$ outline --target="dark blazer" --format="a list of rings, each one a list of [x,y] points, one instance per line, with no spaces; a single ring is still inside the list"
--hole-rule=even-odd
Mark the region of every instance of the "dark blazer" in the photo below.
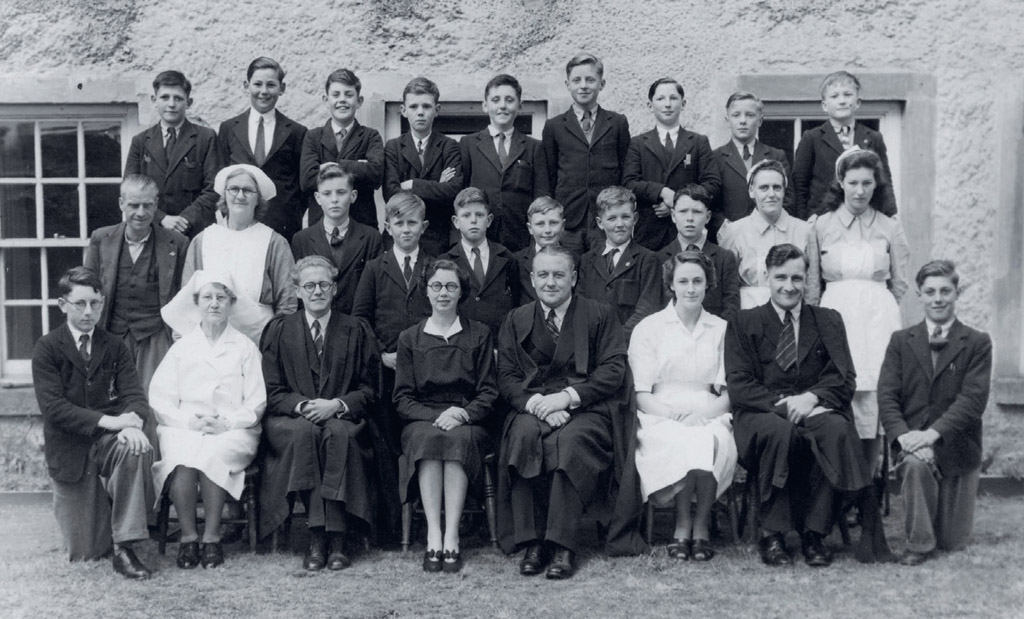
[[[362,126],[358,121],[354,122],[343,144],[343,152],[338,154],[331,119],[325,125],[311,129],[306,134],[302,144],[300,168],[300,187],[311,196],[317,189],[317,178],[320,165],[326,162],[336,162],[355,176],[355,188],[358,193],[356,201],[351,206],[351,216],[358,221],[376,228],[378,223],[374,193],[382,184],[385,158],[383,141],[377,130]],[[312,198],[309,202],[308,224],[312,224],[322,219],[322,210]]]
[[[881,370],[878,386],[879,413],[888,439],[895,450],[899,449],[898,437],[912,430],[935,429],[941,436],[934,446],[936,462],[943,475],[954,476],[969,472],[980,467],[982,455],[982,416],[987,404],[991,380],[992,344],[989,335],[966,326],[957,320],[951,326],[947,345],[938,355],[934,368],[925,322],[896,332],[892,335]]]
[[[542,140],[547,160],[553,197],[565,208],[565,227],[568,231],[594,227],[596,196],[605,187],[622,184],[624,164],[630,141],[628,121],[624,115],[598,107],[596,114],[591,143],[588,142],[572,107],[562,114],[547,120],[542,133]]]
[[[120,338],[111,335],[98,326],[93,330],[91,360],[87,368],[66,322],[38,340],[33,353],[32,364],[33,383],[39,408],[43,418],[44,452],[50,476],[56,481],[74,483],[80,480],[85,469],[90,448],[95,440],[105,433],[97,426],[102,416],[134,412],[146,422],[151,413],[130,353]]]
[[[334,253],[328,240],[322,223],[318,222],[298,232],[292,239],[291,246],[293,257],[297,261],[304,257],[312,255],[320,255],[330,260],[339,271],[335,293],[333,309],[346,314],[351,314],[356,289],[366,265],[372,260],[380,256],[383,251],[381,235],[376,229],[350,219],[349,229],[342,245],[340,261],[335,260]]]
[[[159,224],[166,215],[182,216],[191,223],[187,234],[193,238],[207,226],[215,222],[215,211],[218,197],[213,187],[216,174],[222,167],[216,133],[210,128],[196,125],[186,119],[179,130],[175,151],[169,155],[164,151],[162,127],[159,123],[137,134],[132,139],[123,175],[142,174],[151,177],[159,187],[158,208],[155,221]]]
[[[536,292],[533,285],[531,277],[531,267],[533,258],[536,252],[535,244],[532,240],[527,246],[512,255],[518,266],[519,277],[520,281],[521,301],[524,304],[531,301],[536,301]]]
[[[470,290],[463,292],[465,299],[461,300],[459,307],[459,313],[467,318],[483,323],[490,328],[492,336],[496,340],[501,323],[509,311],[520,305],[521,287],[518,263],[510,251],[498,243],[488,242],[490,253],[484,281],[481,285],[473,273],[472,264],[464,249],[463,245],[460,241],[454,245],[448,253],[444,254],[439,258],[453,260],[469,274]]]
[[[103,285],[102,291],[105,301],[98,325],[105,329],[108,328],[114,295],[116,291],[118,267],[125,234],[126,223],[122,223],[97,229],[90,235],[90,243],[86,251],[84,264],[100,277]],[[152,228],[151,239],[154,243],[154,250],[159,286],[159,300],[161,306],[166,305],[180,289],[183,270],[189,239],[181,234],[154,224]]]
[[[804,132],[796,151],[793,166],[793,182],[795,194],[795,216],[805,220],[813,213],[819,213],[830,184],[835,179],[835,162],[844,150],[839,138],[829,121]],[[861,148],[871,150],[877,153],[881,159],[887,175],[891,178],[891,170],[889,166],[886,147],[882,134],[861,123],[855,123],[854,128],[854,143]],[[890,183],[887,199],[896,204]]]
[[[275,111],[276,118],[273,136],[264,136],[271,139],[270,148],[261,169],[273,180],[277,191],[276,197],[270,201],[261,221],[290,241],[293,235],[302,228],[301,221],[309,198],[303,194],[299,181],[301,148],[307,130],[305,126],[290,119],[279,111]],[[257,165],[250,144],[248,133],[248,122],[250,111],[246,110],[241,114],[222,123],[217,136],[224,165],[244,164]]]
[[[385,143],[385,160],[383,194],[385,202],[401,189],[401,183],[408,180],[413,182],[412,192],[424,200],[426,207],[426,219],[431,223],[424,234],[435,245],[426,247],[432,253],[440,253],[447,250],[451,245],[453,202],[456,195],[463,187],[463,176],[460,150],[457,141],[436,131],[430,134],[424,149],[424,160],[422,165],[411,133],[406,133]],[[455,171],[454,177],[443,183],[439,180],[443,171],[452,167]]]
[[[654,252],[668,244],[677,232],[670,216],[660,218],[654,215],[653,209],[661,200],[661,191],[666,187],[677,190],[688,184],[699,184],[714,198],[720,191],[721,177],[706,136],[680,128],[671,159],[667,154],[656,129],[631,138],[625,160],[622,184],[635,193],[637,198],[638,217],[634,235],[635,240]]]
[[[750,214],[756,206],[749,194],[747,179],[747,169],[740,153],[732,139],[730,140],[713,151],[721,176],[721,189],[714,203],[709,234],[716,234],[724,221],[735,221]],[[786,211],[795,216],[795,195],[790,166],[784,151],[765,144],[759,140],[755,142],[751,157],[752,165],[764,160],[769,159],[781,162],[786,170],[787,184],[783,204]]]
[[[736,256],[730,251],[724,249],[713,243],[706,241],[701,251],[710,258],[715,268],[715,286],[707,289],[702,306],[707,311],[728,321],[732,319],[740,309],[738,262]],[[658,260],[660,265],[681,251],[681,245],[678,237],[658,253]],[[671,294],[666,291],[666,302],[671,298]]]
[[[485,192],[495,218],[487,233],[488,239],[496,241],[513,251],[529,245],[530,239],[526,225],[528,207],[535,198],[550,195],[548,180],[548,163],[541,142],[517,131],[513,133],[508,149],[508,159],[505,167],[501,167],[491,134],[486,130],[464,136],[459,143],[465,186],[479,188]]]
[[[602,244],[587,252],[581,257],[578,270],[578,280],[575,292],[582,297],[608,303],[616,309],[619,320],[628,336],[639,321],[663,307],[663,285],[659,260],[655,253],[634,242],[630,242],[611,274],[607,269],[607,258],[601,255],[605,248]]]
[[[387,251],[367,264],[357,287],[352,309],[352,315],[367,320],[372,326],[377,339],[380,354],[396,352],[398,335],[404,330],[430,315],[432,311],[422,283],[422,274],[427,264],[434,259],[421,249],[414,268],[410,286],[406,288],[401,265],[397,261],[393,251]]]

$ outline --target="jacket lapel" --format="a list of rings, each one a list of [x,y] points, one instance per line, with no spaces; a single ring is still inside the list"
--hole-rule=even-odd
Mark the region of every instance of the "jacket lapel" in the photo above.
[[[149,164],[155,164],[156,170],[152,171],[160,174],[151,174],[158,177],[166,175],[168,167],[168,158],[163,145],[163,137],[161,124],[157,123],[147,131],[146,140],[146,157]]]
[[[505,256],[501,255],[494,251],[494,246],[491,244],[491,251],[489,263],[485,276],[485,281],[480,291],[487,290],[505,271],[509,258]]]
[[[747,174],[747,169],[742,159],[742,155],[738,150],[734,142],[730,140],[723,154],[723,158],[729,168],[737,174],[746,182]],[[762,146],[759,141],[755,147],[755,151],[752,158],[755,163],[759,160],[757,154],[758,148]]]
[[[290,132],[292,121],[281,113],[275,110],[275,127],[270,148],[267,153],[265,161],[269,161],[270,159],[283,144]]]
[[[106,349],[109,344],[109,335],[99,327],[93,330],[90,361],[88,368],[87,377],[92,378],[103,364],[103,360],[106,353]],[[76,349],[76,353],[81,360],[81,355]]]
[[[798,336],[798,364],[814,349],[820,339],[820,330],[817,324],[816,316],[812,307],[806,304],[804,304],[801,310],[800,317],[800,328]]]
[[[823,142],[834,150],[838,154],[843,153],[845,149],[840,141],[838,136],[831,126],[830,122],[827,119],[818,129],[823,136]]]
[[[422,171],[425,167],[421,163],[418,152],[415,145],[415,141],[411,134],[404,134],[400,140],[400,146],[401,154],[412,167],[417,178],[421,177]],[[429,148],[426,150],[429,152]]]
[[[477,148],[501,175],[503,170],[496,152],[492,137],[487,129],[486,129],[477,134],[478,137]]]
[[[442,135],[433,131],[425,146],[424,161],[422,169],[424,173],[428,171],[432,170],[441,155],[441,141]]]
[[[103,285],[103,293],[106,300],[112,300],[116,286],[118,265],[125,234],[126,223],[121,221],[102,242],[100,252],[102,263],[102,270],[100,274]],[[105,304],[105,312],[110,304]]]
[[[234,125],[232,133],[241,146],[248,158],[249,162],[255,165],[255,156],[248,139],[248,112],[245,112],[244,114],[234,119]]]
[[[923,321],[910,330],[909,335],[909,344],[923,371],[928,378],[930,384],[935,375],[928,338],[926,323]]]
[[[694,137],[691,133],[685,131],[684,129],[680,128],[673,153],[672,158],[667,171],[670,175],[685,159],[686,155],[690,153]]]
[[[352,125],[344,140],[342,147],[342,151],[337,158],[337,160],[349,159],[353,160],[358,159],[357,153],[363,140],[364,129],[356,119]]]
[[[657,130],[655,129],[643,135],[643,143],[646,149],[660,162],[663,172],[661,175],[647,175],[652,178],[657,179],[666,179],[668,175],[668,169],[671,162],[670,158],[663,145],[659,141]]]
[[[966,345],[966,334],[958,320],[951,325],[948,336],[948,344],[938,354],[935,364],[935,369],[933,375],[933,380],[942,374],[945,369],[950,366]],[[955,365],[953,369],[955,372]]]
[[[599,107],[595,116],[595,125],[593,129],[591,144],[596,144],[611,128],[610,113],[603,108]]]
[[[401,265],[399,265],[393,252],[389,250],[385,252],[383,260],[384,264],[384,271],[402,290],[406,290],[406,285]],[[417,267],[421,261],[417,260]],[[414,270],[414,280],[415,278],[415,268]]]
[[[169,154],[168,173],[172,172],[178,165],[196,146],[197,138],[197,133],[195,125],[186,120],[181,127],[174,152]]]
[[[171,286],[176,264],[178,248],[171,241],[171,237],[153,225],[151,234],[154,241],[154,250],[157,263],[157,272],[159,287],[159,296],[161,305],[167,304],[175,293],[171,291]]]
[[[772,350],[776,349],[778,344],[778,339],[782,330],[781,322],[770,301],[760,306],[763,338],[767,341]]]
[[[568,132],[578,139],[589,148],[590,143],[588,141],[575,115],[575,112],[571,106],[562,116],[563,121]]]
[[[341,256],[339,262],[336,266],[339,270],[339,275],[347,272],[352,264],[357,254],[357,249],[363,246],[364,231],[355,226],[355,221],[350,219],[349,230],[343,242]],[[315,236],[320,247],[328,253],[322,255],[332,256],[332,251],[328,240],[325,233],[321,233]],[[323,230],[322,224],[318,227]]]
[[[327,366],[321,368],[318,386],[318,396],[324,395],[324,389],[330,378],[336,376],[340,379],[345,369],[336,367],[335,361],[345,359],[346,355],[333,353],[334,350],[346,351],[350,350],[350,341],[351,332],[340,328],[341,321],[337,319],[332,311],[332,318],[328,324],[324,336],[323,360],[327,362]]]
[[[322,130],[321,137],[321,145],[326,156],[324,157],[325,161],[337,161],[339,157],[332,122],[328,119]],[[346,143],[351,137],[351,131],[350,135],[346,137]]]
[[[78,349],[78,345],[74,340],[69,326],[65,323],[62,327],[62,332],[59,337],[60,341],[61,349],[64,354],[81,373],[84,377],[88,375],[88,369]],[[94,342],[93,354],[95,355],[96,350]],[[98,363],[92,365],[99,365]]]
[[[517,131],[513,131],[507,159],[505,169],[513,165],[516,161],[520,159],[526,149],[526,139],[524,135]]]

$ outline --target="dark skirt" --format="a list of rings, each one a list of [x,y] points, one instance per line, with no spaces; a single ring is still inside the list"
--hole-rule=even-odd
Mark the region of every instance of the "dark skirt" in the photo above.
[[[401,434],[402,454],[399,460],[399,490],[403,504],[418,496],[417,469],[418,463],[423,460],[455,461],[461,464],[468,478],[470,491],[480,495],[483,487],[483,458],[493,449],[489,434],[479,425],[462,425],[446,432],[434,427],[430,421],[412,421],[405,426]]]

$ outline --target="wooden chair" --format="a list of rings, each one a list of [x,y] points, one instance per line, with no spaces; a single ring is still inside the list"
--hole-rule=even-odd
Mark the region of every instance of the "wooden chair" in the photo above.
[[[729,524],[729,528],[732,540],[736,542],[740,540],[739,525],[740,521],[739,516],[738,502],[735,491],[735,482],[726,491],[717,503],[724,503],[726,509],[728,514]],[[663,508],[656,508],[649,500],[646,505],[645,540],[649,545],[653,545],[654,520],[656,511],[670,512],[675,515],[675,507],[671,506]]]
[[[222,519],[222,524],[243,526],[247,529],[249,549],[255,551],[258,540],[257,524],[258,520],[258,494],[260,470],[258,464],[252,464],[244,471],[244,488],[238,503],[242,508],[243,514],[238,518],[228,518]],[[166,491],[161,497],[157,519],[158,539],[158,549],[161,554],[165,554],[167,544],[174,533],[169,533],[169,526],[171,522],[178,522],[178,518],[170,516],[171,499]],[[229,502],[233,500],[229,497]]]

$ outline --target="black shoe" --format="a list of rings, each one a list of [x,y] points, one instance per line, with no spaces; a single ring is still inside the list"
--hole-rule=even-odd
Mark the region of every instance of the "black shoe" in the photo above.
[[[176,563],[177,567],[181,569],[192,569],[197,567],[200,563],[200,547],[197,541],[180,543]]]
[[[325,537],[322,531],[312,532],[309,546],[303,560],[303,568],[309,571],[319,571],[325,568],[327,564],[327,545]]]
[[[715,552],[710,545],[709,540],[695,539],[692,543],[692,549],[691,556],[692,560],[699,562],[703,562],[710,561],[715,556]]]
[[[443,568],[442,561],[443,554],[441,550],[427,550],[424,554],[423,562],[422,566],[424,571],[430,573],[434,573],[441,572]]]
[[[546,575],[546,579],[558,580],[567,579],[572,577],[574,573],[574,553],[570,550],[559,546],[547,570]]]
[[[779,533],[774,533],[761,539],[761,558],[764,563],[771,566],[783,566],[792,564],[792,558],[786,549],[783,534]]]
[[[139,560],[131,548],[115,544],[112,557],[112,563],[114,571],[129,579],[138,580],[143,580],[151,578],[152,574],[150,570]]]
[[[691,558],[692,540],[689,539],[673,538],[671,542],[667,545],[666,549],[668,557],[677,560],[688,560]]]
[[[462,568],[463,564],[460,552],[456,550],[455,551],[445,550],[443,556],[443,573],[458,573]]]
[[[811,531],[807,531],[803,534],[802,541],[802,549],[805,559],[807,565],[813,567],[826,567],[832,564],[832,555],[823,541],[823,536],[819,533]]]
[[[907,551],[900,559],[900,564],[906,566],[916,566],[920,565],[929,559],[932,553],[923,553],[911,551]]]
[[[201,562],[204,568],[214,568],[224,564],[224,556],[222,542],[203,543]]]
[[[519,564],[519,571],[521,575],[527,576],[531,576],[539,574],[546,564],[548,559],[548,554],[543,544],[536,543],[529,546]]]
[[[341,570],[351,566],[351,560],[344,552],[344,536],[340,534],[332,534],[330,537],[329,553],[327,559],[327,569],[334,571]]]

